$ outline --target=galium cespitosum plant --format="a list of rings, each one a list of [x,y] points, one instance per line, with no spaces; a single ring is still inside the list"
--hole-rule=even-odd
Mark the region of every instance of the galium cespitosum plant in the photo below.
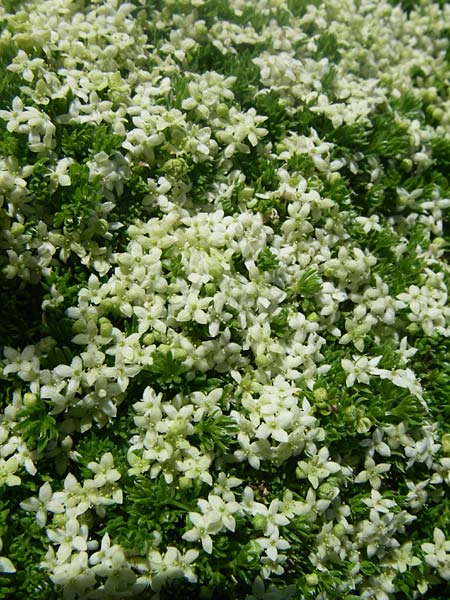
[[[0,5],[0,265],[1,271],[0,598],[39,599],[77,598],[370,600],[447,598],[450,569],[450,324],[448,247],[450,192],[450,5],[444,1],[312,0],[1,0]]]

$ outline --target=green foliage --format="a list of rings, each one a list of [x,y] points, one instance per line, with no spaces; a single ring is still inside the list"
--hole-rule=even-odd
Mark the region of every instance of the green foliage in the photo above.
[[[258,255],[256,262],[257,267],[265,271],[271,270],[276,268],[279,266],[279,262],[276,256],[272,252],[269,248],[264,248]]]
[[[258,115],[269,117],[264,123],[265,128],[269,130],[269,132],[265,139],[269,139],[274,142],[280,139],[285,132],[288,125],[288,119],[282,100],[277,92],[270,90],[258,94],[252,98],[248,98],[244,106],[246,109],[254,107]]]
[[[328,140],[338,146],[338,151],[341,152],[342,148],[347,148],[350,150],[358,150],[360,151],[366,147],[369,142],[370,130],[365,123],[357,122],[350,125],[345,124],[335,129],[328,134]]]
[[[237,14],[231,9],[228,0],[206,0],[206,2],[197,8],[198,19],[204,19],[208,27],[212,26],[218,21],[228,21],[243,26],[252,26],[257,32],[261,32],[271,19],[275,18],[280,25],[285,25],[289,24],[289,15],[285,10],[277,9],[268,13],[256,10],[253,5],[244,6],[241,14]]]
[[[0,302],[2,309],[0,313],[0,347],[5,346],[23,347],[38,340],[41,336],[42,326],[42,317],[41,304],[43,296],[43,291],[39,285],[26,284],[16,279],[7,281],[4,277],[0,287]]]
[[[321,292],[322,285],[322,281],[316,269],[310,268],[305,270],[296,284],[294,290],[295,293],[307,298],[315,295]]]
[[[338,63],[341,57],[341,52],[339,49],[339,44],[337,38],[335,34],[330,32],[325,32],[318,37],[316,41],[316,50],[314,54],[314,59],[319,60],[323,58],[327,58],[331,62]]]
[[[378,380],[374,378],[371,382],[370,387],[361,386],[360,395],[353,399],[355,409],[362,408],[366,416],[374,423],[379,425],[394,424],[404,421],[412,427],[417,427],[423,424],[427,416],[427,411],[418,398],[414,396],[407,390],[394,385],[389,379]]]
[[[447,139],[438,137],[434,137],[432,141],[432,155],[435,162],[434,167],[439,171],[443,173],[448,175],[450,167],[450,141]]]
[[[394,114],[386,110],[386,113],[375,117],[372,122],[373,126],[370,139],[367,150],[368,154],[376,155],[381,159],[397,158],[407,154],[411,146],[410,136],[405,125],[397,121]]]
[[[229,448],[231,437],[240,429],[234,420],[224,415],[218,416],[208,416],[197,423],[194,427],[195,435],[198,439],[201,446],[207,452],[219,451],[224,452]]]
[[[282,337],[286,335],[290,330],[288,321],[289,317],[289,310],[286,308],[282,308],[279,313],[272,318],[270,323],[272,334],[277,337]]]
[[[241,202],[243,202],[243,191],[245,187],[243,183],[239,183],[234,185],[232,193],[229,197],[225,198],[222,202],[222,207],[225,216],[232,216],[239,213],[239,207]]]
[[[307,7],[311,5],[316,6],[320,6],[320,0],[288,0],[287,4],[289,9],[295,17],[302,17],[306,13]]]
[[[55,214],[52,224],[56,227],[64,226],[67,231],[79,230],[87,227],[89,218],[95,213],[95,209],[100,198],[100,190],[99,181],[91,181],[88,167],[75,162],[71,165],[69,170],[71,179],[71,185],[60,189],[60,209]]]
[[[308,179],[313,177],[316,173],[316,168],[313,161],[311,157],[306,154],[295,154],[288,159],[286,166],[289,172],[297,172],[301,174],[304,178]]]
[[[243,48],[238,54],[222,54],[210,41],[199,47],[193,56],[190,64],[190,68],[200,73],[208,71],[215,71],[226,76],[234,76],[237,78],[232,88],[236,101],[244,105],[253,100],[254,93],[256,84],[259,82],[260,75],[259,68],[253,63],[252,59],[259,54],[262,50],[261,46],[255,45]]]
[[[0,80],[0,100],[3,108],[8,110],[15,96],[21,97],[28,106],[31,102],[27,97],[26,101],[20,90],[20,86],[24,84],[19,74],[7,70],[6,67],[11,61],[15,54],[13,46],[10,52],[4,54],[0,59],[0,65],[2,68],[2,76]]]
[[[450,405],[448,401],[450,390],[450,363],[449,359],[450,351],[450,344],[448,339],[438,335],[431,337],[426,337],[416,341],[416,346],[418,351],[414,358],[413,367],[420,377],[422,385],[424,389],[424,394],[433,419],[439,422],[444,432],[450,433]]]
[[[175,387],[181,383],[182,377],[186,370],[181,361],[175,358],[171,350],[165,351],[158,350],[152,354],[153,361],[152,365],[143,369],[143,375],[162,389]]]
[[[69,259],[64,266],[56,265],[52,268],[51,272],[43,281],[42,286],[45,291],[49,292],[52,286],[55,286],[59,293],[63,296],[64,300],[62,304],[56,309],[46,308],[47,312],[55,313],[53,312],[62,313],[67,308],[75,305],[81,288],[85,287],[89,274],[82,266]]]
[[[394,111],[400,115],[405,118],[412,119],[419,119],[423,118],[422,104],[420,99],[412,92],[405,92],[397,99],[393,99],[391,104]]]
[[[121,507],[117,507],[105,525],[99,532],[103,535],[108,532],[114,542],[122,545],[133,555],[143,555],[148,551],[153,531],[160,531],[166,540],[168,536],[175,534],[179,529],[184,527],[184,519],[188,511],[195,510],[195,497],[186,505],[180,498],[180,492],[176,490],[175,486],[167,484],[163,476],[153,479],[143,477],[135,479],[125,488],[124,503]],[[194,489],[189,491],[194,494],[200,490]]]
[[[14,509],[9,512],[8,519],[8,528],[7,535],[2,536],[5,543],[2,554],[8,556],[16,568],[16,573],[10,575],[2,574],[0,578],[0,598],[7,600],[14,598],[20,600],[26,600],[30,598],[38,600],[58,600],[59,596],[55,591],[53,584],[49,579],[46,570],[39,567],[40,562],[44,560],[46,535],[35,522],[34,516],[24,514],[22,510],[17,510],[16,505],[18,499],[16,497],[13,503]]]
[[[128,468],[128,463],[126,457],[127,448],[118,440],[117,429],[117,423],[114,431],[91,431],[78,442],[76,447],[80,472],[83,478],[92,478],[93,474],[91,470],[87,468],[88,463],[93,462],[98,462],[103,455],[109,452],[113,455],[114,461],[114,468],[118,469],[122,476],[126,476]]]
[[[18,11],[22,6],[25,0],[2,0],[2,5],[6,12],[9,13],[14,13]]]
[[[27,186],[35,201],[44,207],[48,204],[49,200],[48,182],[46,181],[50,172],[47,166],[46,166],[49,161],[49,158],[44,156],[36,161],[33,165],[33,169],[31,177],[28,180],[28,184]]]
[[[62,126],[59,132],[61,150],[64,156],[73,158],[79,162],[100,152],[104,152],[110,156],[112,155],[114,151],[120,148],[123,140],[121,136],[114,134],[110,125],[106,124],[97,125],[92,123],[86,123],[84,124],[69,124]]]
[[[351,191],[348,180],[345,177],[339,176],[325,181],[323,186],[322,193],[324,197],[328,197],[337,203],[340,207],[345,207],[351,204],[352,191]]]
[[[409,571],[405,571],[405,572],[397,574],[394,580],[395,589],[402,593],[403,598],[406,600],[413,600],[415,597],[414,591],[415,587],[415,578],[413,574]]]
[[[192,201],[199,206],[207,204],[207,193],[211,190],[213,185],[217,180],[217,175],[216,164],[212,160],[196,163],[189,159],[187,162],[188,171],[187,169],[186,179],[189,183],[189,196]]]
[[[174,280],[185,277],[185,273],[183,265],[182,260],[181,254],[174,252],[176,252],[173,247],[171,247],[164,251],[162,255],[162,264],[163,268]]]
[[[151,217],[156,216],[161,213],[156,203],[149,200],[149,194],[150,190],[148,180],[152,173],[148,165],[140,163],[132,166],[130,175],[124,182],[124,187],[123,191],[115,200],[116,205],[111,213],[111,220],[128,223],[138,220],[145,220]],[[127,241],[124,229],[116,234],[123,246],[126,246]]]
[[[58,439],[59,434],[55,418],[48,412],[48,408],[42,399],[36,398],[35,403],[22,409],[18,415],[19,420],[15,428],[20,434],[30,448],[36,448],[39,452],[43,452],[47,447],[50,442]]]
[[[19,157],[21,154],[21,148],[23,149],[26,145],[20,143],[20,136],[10,132],[6,128],[6,124],[4,121],[0,121],[0,155],[5,157],[10,156],[14,156]]]
[[[415,230],[410,233],[410,237],[405,251],[398,257],[392,252],[393,245],[389,245],[395,240],[395,234],[386,229],[381,232],[371,232],[369,244],[374,244],[374,249],[377,254],[378,262],[374,269],[374,273],[379,274],[389,286],[391,295],[395,295],[406,290],[412,284],[417,283],[419,275],[422,273],[426,263],[417,250],[418,246],[425,249],[429,244],[426,239],[422,228],[419,225]]]

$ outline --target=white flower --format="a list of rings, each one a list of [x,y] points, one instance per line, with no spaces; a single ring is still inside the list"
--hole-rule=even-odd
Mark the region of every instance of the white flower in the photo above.
[[[66,562],[69,558],[74,550],[81,552],[87,550],[87,545],[88,529],[87,525],[81,525],[76,518],[70,517],[63,528],[47,529],[47,535],[51,542],[59,546],[56,555],[58,560],[62,563]]]
[[[278,557],[278,550],[285,550],[290,548],[290,544],[284,539],[279,537],[278,529],[269,537],[264,537],[255,539],[264,551],[271,561],[277,561]]]
[[[377,490],[380,488],[382,479],[381,479],[380,475],[388,472],[391,468],[391,464],[386,463],[382,463],[376,464],[371,456],[367,456],[365,460],[364,470],[359,472],[355,479],[355,483],[364,483],[368,481],[372,487]]]
[[[47,482],[40,487],[38,498],[34,497],[29,498],[20,503],[20,507],[24,510],[30,512],[36,512],[36,520],[40,527],[44,527],[47,520],[47,512],[51,512],[55,514],[63,513],[65,509],[62,503],[58,501],[52,491],[50,484]]]
[[[15,573],[16,569],[11,561],[11,560],[6,557],[0,556],[0,573]],[[1,538],[0,539],[0,553],[3,548],[3,542]]]
[[[208,494],[208,500],[200,499],[198,501],[198,505],[202,512],[207,518],[209,522],[223,526],[230,531],[234,532],[236,524],[234,514],[241,511],[240,506],[236,501],[225,502],[222,498],[214,494]]]
[[[329,460],[329,452],[328,448],[322,447],[317,454],[312,456],[306,461],[299,461],[297,464],[296,474],[298,478],[307,478],[315,490],[319,487],[320,481],[341,470],[341,465],[333,461]]]
[[[15,474],[19,467],[18,459],[14,455],[8,459],[0,458],[0,487],[4,485],[11,487],[20,485],[21,481],[20,477]]]
[[[380,428],[376,428],[372,435],[372,439],[366,439],[361,441],[360,445],[368,448],[368,456],[373,457],[376,452],[382,456],[388,457],[391,456],[391,450],[388,444],[383,441],[384,431]]]
[[[62,379],[70,379],[66,383],[66,387],[65,391],[66,395],[70,397],[75,395],[78,390],[81,380],[83,373],[83,366],[81,358],[79,356],[75,356],[72,361],[71,366],[65,365],[59,365],[54,368],[53,371],[56,375]]]
[[[100,549],[89,557],[89,564],[93,567],[93,571],[100,576],[108,576],[111,571],[116,571],[127,564],[125,558],[123,551],[120,546],[116,544],[112,545],[108,534],[106,533],[102,539]]]
[[[114,462],[112,454],[109,452],[103,455],[98,463],[92,461],[87,464],[87,467],[95,474],[94,479],[94,485],[97,487],[101,487],[109,483],[110,484],[115,483],[121,476],[120,472],[114,468]]]
[[[207,515],[200,515],[199,513],[189,512],[189,518],[194,527],[183,534],[182,537],[185,541],[194,542],[200,540],[204,551],[209,554],[212,554],[213,544],[212,538],[211,536],[219,532],[222,527],[222,523],[215,521],[210,521]]]
[[[353,355],[353,362],[347,359],[341,359],[341,365],[344,371],[348,373],[346,380],[347,387],[350,387],[354,385],[355,381],[366,384],[370,384],[370,374],[372,374],[383,356],[374,357],[370,359],[366,356],[361,356]]]
[[[417,566],[421,564],[421,560],[417,557],[413,555],[412,550],[412,542],[407,542],[399,548],[395,548],[392,552],[392,558],[389,557],[388,564],[393,566],[397,570],[401,573],[403,573],[407,571],[409,567]]]
[[[434,543],[424,543],[420,546],[425,554],[425,561],[432,567],[436,569],[439,574],[443,579],[450,580],[450,541],[446,540],[445,535],[442,530],[438,528],[434,528],[433,535]]]

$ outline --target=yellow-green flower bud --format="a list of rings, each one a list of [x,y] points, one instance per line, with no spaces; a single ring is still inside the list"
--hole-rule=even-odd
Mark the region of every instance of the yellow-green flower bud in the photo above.
[[[450,433],[446,433],[442,436],[441,440],[442,448],[442,452],[445,454],[450,455]]]
[[[305,578],[307,585],[313,587],[317,585],[319,581],[318,577],[316,573],[310,573],[305,576]]]
[[[181,476],[178,480],[178,484],[181,490],[182,489],[187,489],[191,487],[192,487],[192,480],[184,476]]]
[[[340,538],[344,536],[346,532],[344,525],[341,524],[343,523],[336,523],[333,528],[333,532],[336,537]]]
[[[263,515],[258,514],[253,517],[252,522],[253,527],[257,530],[263,530],[266,528],[267,524],[267,518]]]
[[[142,341],[144,345],[150,345],[154,343],[155,339],[155,337],[153,333],[148,333],[143,336]]]
[[[315,399],[318,403],[322,403],[326,402],[328,398],[328,394],[326,389],[324,388],[318,388],[313,391],[313,394]]]
[[[36,404],[37,400],[37,395],[30,392],[28,392],[24,394],[23,398],[23,402],[25,406],[29,408],[33,407]]]
[[[187,358],[187,351],[183,348],[176,348],[172,350],[172,354],[175,360],[183,361],[184,360]]]
[[[113,326],[109,319],[103,317],[99,319],[100,329],[100,335],[103,337],[110,337],[112,333]]]

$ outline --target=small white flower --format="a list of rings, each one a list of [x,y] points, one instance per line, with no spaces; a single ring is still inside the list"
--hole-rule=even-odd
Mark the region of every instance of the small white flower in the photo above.
[[[353,355],[353,361],[346,359],[341,359],[341,365],[344,371],[348,374],[346,380],[347,387],[353,386],[356,381],[360,383],[369,384],[370,382],[370,376],[374,371],[383,356],[374,357],[370,359],[366,356],[361,356]]]
[[[299,461],[297,465],[296,474],[298,478],[307,478],[315,490],[319,487],[320,482],[328,477],[332,474],[339,472],[341,469],[341,465],[333,461],[329,460],[329,451],[327,447],[322,447],[317,454],[311,457],[306,461]]]
[[[50,512],[57,514],[63,513],[65,509],[62,503],[58,501],[52,491],[50,484],[47,482],[40,487],[38,498],[32,497],[20,503],[20,507],[27,512],[36,512],[36,520],[40,527],[44,527],[47,520],[47,513]]]
[[[219,532],[222,526],[220,522],[215,521],[211,522],[207,516],[198,513],[190,512],[189,514],[189,518],[194,527],[183,534],[182,537],[185,541],[194,542],[200,540],[204,551],[211,555],[213,547],[213,541],[211,536]]]
[[[443,579],[450,580],[450,541],[447,541],[444,534],[440,528],[434,528],[433,535],[434,543],[424,543],[420,546],[425,554],[425,560],[431,567],[435,568]]]

